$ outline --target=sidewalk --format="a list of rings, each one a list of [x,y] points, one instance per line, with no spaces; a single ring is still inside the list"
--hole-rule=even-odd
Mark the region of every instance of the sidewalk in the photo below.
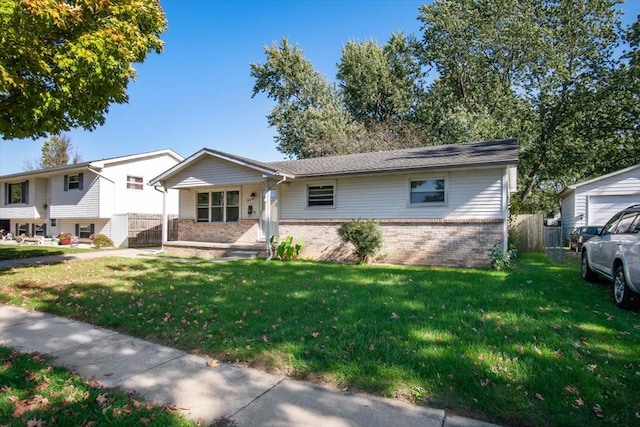
[[[203,421],[205,425],[225,419],[238,427],[263,426],[311,426],[336,427],[351,426],[384,427],[388,426],[457,427],[488,427],[493,425],[466,418],[447,415],[444,411],[361,394],[346,393],[305,382],[289,380],[284,376],[269,374],[253,369],[218,363],[208,358],[188,354],[183,351],[152,343],[88,324],[38,312],[32,312],[16,307],[0,304],[0,344],[24,353],[38,352],[49,356],[54,364],[74,371],[85,378],[94,378],[105,386],[135,391],[148,400],[159,404],[174,405],[191,419]]]
[[[149,401],[166,405],[174,405],[190,418],[208,425],[220,420],[229,420],[229,424],[237,427],[270,426],[286,427],[301,426],[344,427],[350,426],[383,427],[391,426],[452,427],[491,427],[495,425],[457,416],[447,415],[445,411],[362,394],[352,394],[247,368],[226,364],[153,343],[81,322],[39,312],[30,312],[21,308],[0,304],[0,344],[24,353],[38,352],[50,357],[53,364],[72,370],[87,379],[95,378],[105,386],[137,392]],[[77,259],[87,259],[105,257],[139,257],[142,251],[138,249],[124,249],[49,256],[16,260],[0,261],[0,270],[22,266],[54,263]]]

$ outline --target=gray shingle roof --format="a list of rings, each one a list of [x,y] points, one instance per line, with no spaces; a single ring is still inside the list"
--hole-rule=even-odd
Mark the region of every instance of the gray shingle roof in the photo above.
[[[480,142],[444,145],[344,155],[265,163],[263,165],[296,177],[303,177],[380,172],[399,170],[456,168],[474,166],[516,165],[518,161],[518,144],[516,139],[506,139]]]

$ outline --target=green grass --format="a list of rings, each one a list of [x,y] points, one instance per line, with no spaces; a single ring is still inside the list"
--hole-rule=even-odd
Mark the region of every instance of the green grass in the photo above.
[[[251,261],[188,264],[158,260],[107,259],[68,262],[60,265],[14,269],[0,273],[0,301],[71,317],[186,350],[299,378],[447,409],[452,412],[505,425],[546,426],[630,425],[640,423],[640,314],[621,310],[611,304],[607,285],[582,282],[577,264],[557,265],[538,254],[521,254],[511,271],[495,272],[482,270],[381,266],[357,266],[303,262]]]
[[[86,252],[88,249],[70,248],[68,247],[54,246],[26,245],[22,246],[14,245],[0,245],[0,261],[8,260],[29,258],[42,256],[61,255],[75,253]]]
[[[66,426],[99,425],[138,426],[144,425],[167,426],[194,426],[195,424],[174,412],[173,408],[159,407],[144,402],[141,398],[129,395],[113,390],[106,390],[86,382],[81,378],[62,369],[52,367],[43,361],[37,354],[29,356],[19,354],[5,347],[0,347],[0,424],[8,426],[40,426],[61,425]]]

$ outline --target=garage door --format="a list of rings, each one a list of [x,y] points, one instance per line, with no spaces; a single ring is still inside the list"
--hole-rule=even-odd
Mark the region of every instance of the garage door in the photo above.
[[[621,210],[633,204],[640,204],[640,194],[632,196],[628,195],[620,196],[591,196],[589,202],[588,225],[600,226],[605,224],[611,217]]]

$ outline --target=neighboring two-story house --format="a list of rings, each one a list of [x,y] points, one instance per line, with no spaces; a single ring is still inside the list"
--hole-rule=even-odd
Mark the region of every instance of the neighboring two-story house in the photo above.
[[[163,190],[145,184],[151,179],[184,159],[171,149],[156,151],[86,162],[51,168],[0,176],[0,227],[16,236],[54,236],[60,233],[70,233],[82,239],[89,239],[90,235],[104,234],[112,239],[117,246],[127,246],[127,214],[178,214],[178,192],[169,192],[163,198]]]

